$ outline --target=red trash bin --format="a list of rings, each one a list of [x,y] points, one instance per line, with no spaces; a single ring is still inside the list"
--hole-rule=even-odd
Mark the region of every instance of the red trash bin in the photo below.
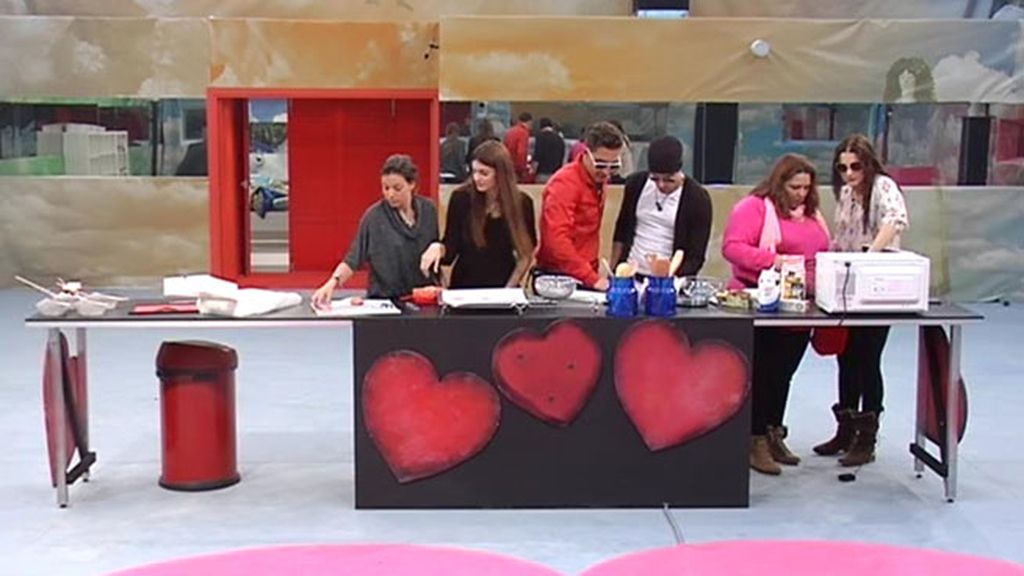
[[[158,484],[168,489],[188,491],[210,490],[233,485],[240,480],[236,462],[234,375],[237,364],[237,354],[232,348],[211,342],[199,341],[163,342],[156,358],[157,375],[161,382],[162,473]]]

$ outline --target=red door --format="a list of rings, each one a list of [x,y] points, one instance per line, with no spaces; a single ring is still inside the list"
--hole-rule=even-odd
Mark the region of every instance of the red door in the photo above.
[[[211,97],[207,104],[207,114],[209,183],[210,273],[229,279],[238,279],[247,269],[249,240],[247,231],[248,189],[244,184],[248,179],[248,141],[246,103],[244,99]]]
[[[419,168],[421,192],[429,194],[434,170],[431,161],[431,102],[425,100],[337,99],[298,99],[291,102],[289,114],[288,152],[290,181],[289,204],[289,247],[293,272],[330,271],[344,255],[365,210],[380,198],[379,168],[390,154],[400,153],[410,154]]]

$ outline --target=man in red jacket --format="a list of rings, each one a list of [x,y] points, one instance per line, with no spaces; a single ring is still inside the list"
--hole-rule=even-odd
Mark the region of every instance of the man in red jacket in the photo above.
[[[604,186],[621,167],[621,152],[623,144],[621,133],[609,122],[599,122],[589,126],[583,138],[587,149],[575,161],[563,166],[549,180],[544,189],[540,222],[541,236],[537,256],[537,268],[543,273],[556,273],[572,276],[591,289],[606,291],[609,283],[608,277],[598,273],[598,259],[601,223],[605,199]]]
[[[519,183],[530,183],[533,177],[529,165],[529,141],[532,124],[532,114],[523,111],[518,117],[518,123],[505,132],[503,143],[512,157],[513,164]]]

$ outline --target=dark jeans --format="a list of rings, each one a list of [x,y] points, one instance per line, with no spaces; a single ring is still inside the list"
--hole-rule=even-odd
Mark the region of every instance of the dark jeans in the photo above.
[[[879,414],[883,411],[883,380],[881,372],[881,357],[889,332],[889,327],[850,327],[846,349],[838,356],[839,374],[839,407]]]
[[[754,363],[752,383],[752,435],[765,435],[768,426],[782,426],[791,381],[808,346],[810,331],[797,331],[785,328],[756,328],[754,332]]]

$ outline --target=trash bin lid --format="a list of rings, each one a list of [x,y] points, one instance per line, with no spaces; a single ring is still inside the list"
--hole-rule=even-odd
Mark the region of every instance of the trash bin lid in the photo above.
[[[165,341],[161,345],[156,358],[156,367],[158,371],[207,371],[230,370],[237,368],[237,353],[233,348],[219,343],[197,340],[187,340],[185,341]]]

